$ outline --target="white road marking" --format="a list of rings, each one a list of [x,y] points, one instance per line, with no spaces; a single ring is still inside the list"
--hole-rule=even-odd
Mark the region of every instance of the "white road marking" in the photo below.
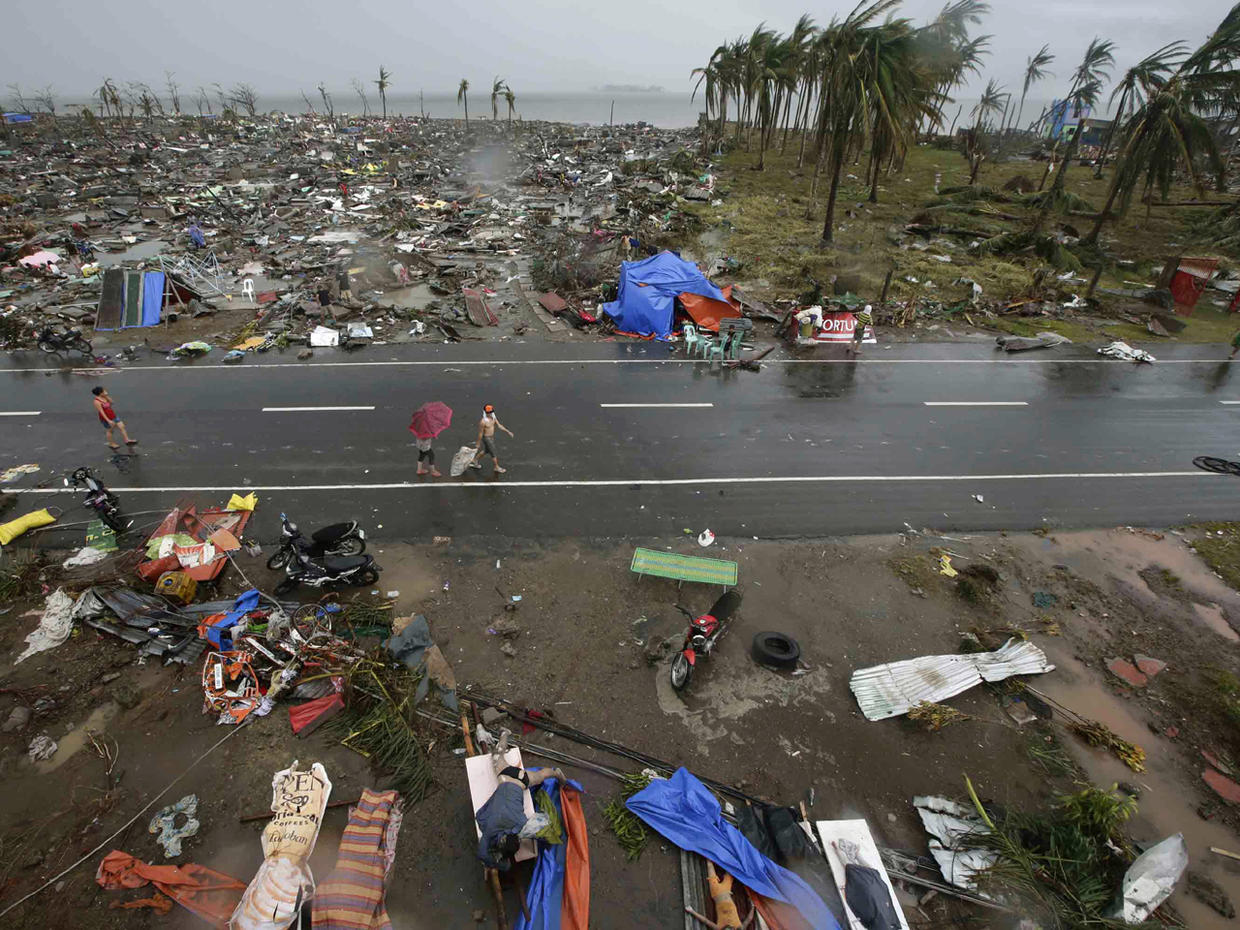
[[[1223,405],[1240,405],[1240,401],[1220,401],[1219,403]]]
[[[935,407],[954,407],[977,406],[989,407],[1012,406],[1028,406],[1028,402],[976,402],[962,401],[960,402],[924,402],[924,405]]]
[[[508,480],[493,481],[404,482],[361,484],[303,485],[247,485],[240,488],[235,485],[187,487],[111,487],[113,491],[132,493],[230,493],[238,490],[272,492],[404,490],[452,490],[522,488],[568,488],[758,484],[892,483],[941,482],[1118,479],[1148,479],[1222,477],[1216,473],[1200,470],[1168,472],[1071,473],[1040,473],[969,475],[920,475],[788,476],[712,477],[673,479],[595,479],[528,481]],[[6,488],[6,493],[33,494],[77,493],[73,488]]]
[[[547,365],[689,365],[704,364],[700,359],[672,358],[631,358],[625,359],[459,360],[400,360],[300,363],[270,363],[241,366],[221,364],[167,365],[132,366],[122,369],[75,368],[68,370],[74,373],[107,374],[122,374],[135,371],[184,372],[223,369],[236,373],[286,368],[311,369],[330,367],[424,367],[447,368],[463,366],[483,366],[495,368]],[[1022,365],[1113,365],[1115,360],[1102,358],[1058,359],[1014,359],[1008,358],[986,359],[889,359],[873,358],[851,359],[774,359],[767,357],[762,364],[774,365],[999,365],[1008,367]],[[1240,364],[1234,360],[1214,359],[1161,359],[1158,366],[1180,364]],[[0,373],[46,373],[64,369],[36,368],[3,368]]]
[[[306,407],[263,407],[261,412],[302,412],[345,411],[372,411],[376,408],[373,406],[310,406]]]
[[[0,416],[37,416],[42,413],[39,411],[0,411]]]
[[[602,408],[712,408],[714,404],[710,403],[604,403],[599,405]]]

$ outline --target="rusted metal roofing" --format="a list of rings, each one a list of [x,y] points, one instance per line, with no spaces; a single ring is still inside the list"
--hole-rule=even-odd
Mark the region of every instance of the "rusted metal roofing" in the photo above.
[[[984,681],[999,681],[1015,675],[1039,674],[1053,670],[1044,653],[1031,642],[1012,639],[991,653],[928,656],[857,670],[850,679],[850,687],[867,719],[880,720],[901,715],[922,702],[940,703]]]

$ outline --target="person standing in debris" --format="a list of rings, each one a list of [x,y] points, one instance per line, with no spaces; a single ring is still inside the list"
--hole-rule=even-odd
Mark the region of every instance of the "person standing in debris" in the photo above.
[[[849,355],[861,355],[861,349],[867,330],[872,327],[872,307],[868,304],[856,315],[856,319],[853,338],[847,350]]]
[[[347,264],[342,263],[339,267],[337,275],[337,279],[339,290],[339,299],[341,303],[346,303],[352,300],[350,274]]]
[[[495,473],[501,474],[507,471],[499,462],[494,436],[497,428],[505,432],[511,438],[515,438],[514,434],[498,420],[493,406],[487,403],[484,407],[483,415],[479,423],[479,427],[475,459],[470,467],[480,470],[482,466],[479,460],[482,456],[490,455],[493,461]]]
[[[527,817],[524,808],[524,795],[526,790],[537,786],[549,778],[566,779],[561,769],[543,769],[533,773],[508,764],[505,755],[509,747],[510,730],[504,729],[491,754],[491,762],[499,785],[484,805],[477,811],[475,816],[481,835],[476,854],[486,867],[506,871],[512,866],[514,857],[520,846],[521,839],[535,836],[549,822],[545,813]]]
[[[92,389],[94,407],[100,421],[106,430],[106,440],[109,447],[115,450],[120,448],[113,440],[113,429],[118,427],[126,445],[132,446],[137,445],[138,441],[129,437],[124,422],[119,419],[114,409],[112,399],[106,390],[101,386],[97,386]]]
[[[435,465],[435,455],[432,446],[433,440],[430,436],[426,438],[416,437],[416,443],[418,458],[417,475],[427,475],[427,466],[429,466],[429,474],[433,477],[441,477],[442,475]]]
[[[1232,348],[1228,359],[1234,359],[1237,353],[1240,352],[1240,331],[1239,331],[1232,337],[1231,344]]]

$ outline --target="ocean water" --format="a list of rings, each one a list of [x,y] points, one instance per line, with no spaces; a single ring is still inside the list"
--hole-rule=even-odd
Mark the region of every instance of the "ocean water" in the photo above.
[[[690,91],[680,93],[610,93],[602,92],[517,94],[512,118],[606,125],[612,117],[617,124],[642,121],[661,128],[679,128],[695,126],[704,106],[701,94],[692,102]],[[456,103],[455,94],[426,94],[420,102],[417,93],[389,93],[387,100],[389,115],[417,116],[424,112],[434,118],[464,118],[464,109]],[[285,95],[259,96],[260,111],[304,112],[307,104],[299,95]],[[489,88],[471,90],[469,97],[469,118],[492,118]],[[356,94],[350,91],[331,93],[336,113],[360,114],[363,106]],[[380,112],[378,94],[371,89],[367,91],[372,113]],[[502,122],[508,118],[507,105],[501,97],[498,101],[498,117]],[[323,112],[322,102],[315,91],[307,90],[317,112]],[[188,104],[182,100],[183,110]]]

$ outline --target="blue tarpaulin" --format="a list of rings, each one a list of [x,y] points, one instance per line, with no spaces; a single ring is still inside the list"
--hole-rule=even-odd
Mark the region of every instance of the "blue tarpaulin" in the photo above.
[[[818,894],[798,876],[765,857],[734,827],[723,820],[719,803],[700,781],[685,769],[680,767],[669,780],[656,779],[626,802],[629,810],[678,847],[702,855],[733,876],[739,882],[761,895],[791,904],[815,930],[840,930],[838,922]]]
[[[156,325],[160,322],[164,296],[165,276],[164,272],[145,272],[143,279],[143,295],[141,321],[140,326],[144,327]]]
[[[565,834],[565,841],[558,844],[550,844],[540,840],[538,856],[528,890],[526,903],[531,918],[527,921],[522,913],[516,920],[514,930],[559,930],[561,923],[564,879],[566,870],[567,840]],[[557,812],[562,815],[559,780],[549,777],[538,789],[546,792]],[[577,782],[569,780],[568,784],[579,791],[583,790]]]
[[[252,589],[238,596],[232,609],[226,613],[217,621],[211,624],[207,630],[207,638],[214,647],[227,651],[232,649],[232,639],[228,632],[258,606],[261,593],[256,589]]]
[[[4,122],[10,124],[31,122],[32,118],[30,115],[21,113],[3,113]]]
[[[620,331],[664,339],[671,333],[674,313],[674,300],[680,293],[692,293],[726,302],[724,294],[708,280],[694,264],[669,251],[665,251],[643,261],[622,263],[616,301],[604,304],[602,310],[614,320]]]

